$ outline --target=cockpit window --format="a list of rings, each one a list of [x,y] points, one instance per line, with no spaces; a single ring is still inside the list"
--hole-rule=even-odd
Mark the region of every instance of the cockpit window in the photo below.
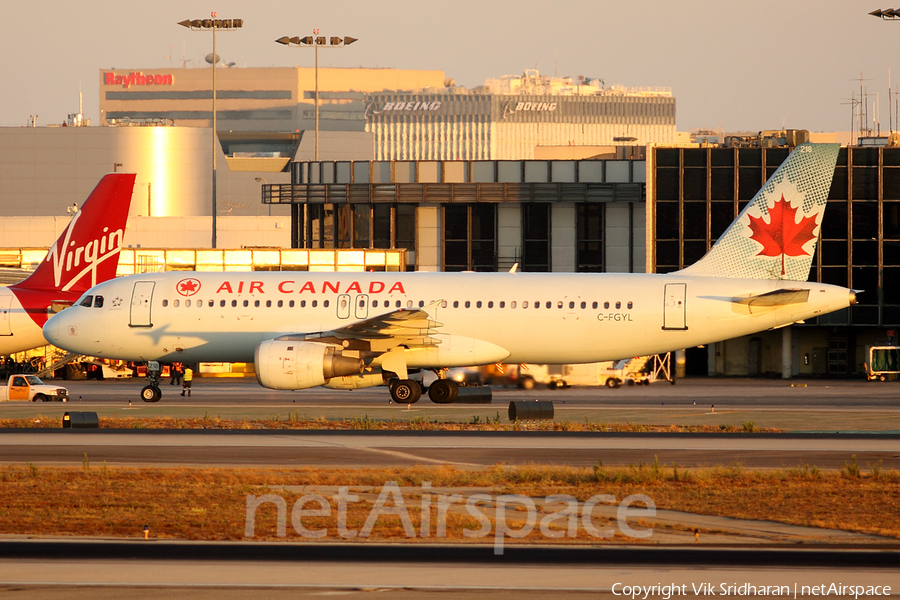
[[[94,308],[102,308],[104,304],[104,297],[99,295],[95,297],[94,304]]]
[[[93,300],[93,296],[89,295],[88,295],[80,302],[80,306],[87,307],[91,307],[92,305]]]

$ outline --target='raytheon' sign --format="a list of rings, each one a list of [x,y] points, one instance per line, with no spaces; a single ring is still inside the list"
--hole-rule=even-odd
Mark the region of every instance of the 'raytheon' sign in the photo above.
[[[104,85],[120,85],[126,89],[133,85],[139,86],[162,85],[173,86],[174,79],[172,74],[167,74],[145,75],[141,72],[133,72],[128,75],[122,75],[107,71],[104,75]]]

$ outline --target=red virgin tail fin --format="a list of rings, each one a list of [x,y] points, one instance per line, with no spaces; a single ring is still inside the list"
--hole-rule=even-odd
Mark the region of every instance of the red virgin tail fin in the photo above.
[[[80,294],[96,284],[115,277],[120,249],[128,216],[136,174],[131,173],[112,173],[104,176],[72,219],[33,274],[23,281],[11,287],[17,289],[65,292]]]

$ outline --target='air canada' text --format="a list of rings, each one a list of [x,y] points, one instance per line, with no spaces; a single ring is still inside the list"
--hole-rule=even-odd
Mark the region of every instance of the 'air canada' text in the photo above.
[[[323,281],[319,283],[310,281],[302,282],[291,280],[285,280],[277,283],[277,292],[284,294],[301,293],[320,294],[332,293],[339,294],[361,293],[375,294],[384,293],[391,294],[395,293],[406,294],[402,282],[396,281],[388,287],[387,283],[379,281],[361,282],[356,281],[345,283],[338,281]],[[216,294],[255,293],[266,294],[263,281],[243,281],[235,282],[225,281],[216,289]]]

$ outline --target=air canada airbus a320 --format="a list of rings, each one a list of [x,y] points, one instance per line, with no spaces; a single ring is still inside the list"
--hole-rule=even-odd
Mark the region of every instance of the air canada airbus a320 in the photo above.
[[[839,147],[834,144],[799,145],[701,260],[682,271],[664,274],[476,273],[358,273],[258,272],[250,273],[174,272],[129,276],[102,283],[87,291],[76,305],[52,317],[43,328],[47,340],[72,352],[133,361],[254,362],[259,383],[268,388],[293,390],[322,386],[349,389],[388,384],[394,401],[412,404],[423,394],[419,383],[409,378],[411,371],[496,363],[585,363],[667,352],[777,328],[844,308],[856,302],[853,290],[807,281]],[[455,382],[439,378],[427,391],[433,402],[453,402],[459,394]],[[157,385],[143,388],[143,399],[156,402],[161,396]]]

